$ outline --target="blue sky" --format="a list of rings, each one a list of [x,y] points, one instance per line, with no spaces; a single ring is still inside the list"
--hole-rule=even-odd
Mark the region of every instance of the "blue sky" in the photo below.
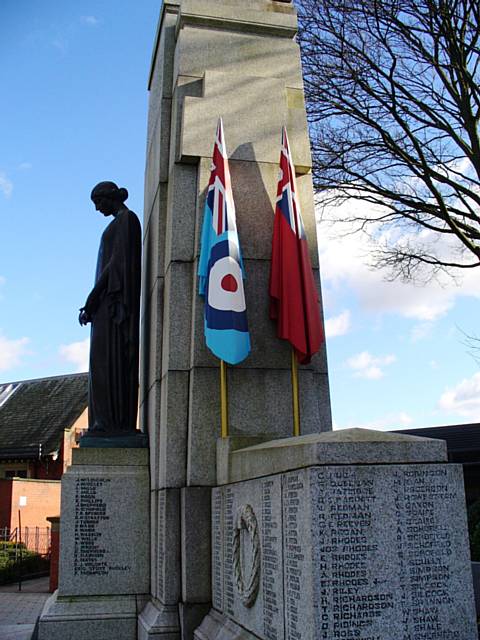
[[[86,339],[89,330],[78,325],[77,315],[92,284],[99,239],[106,220],[94,210],[89,199],[91,188],[101,180],[112,179],[127,187],[130,193],[129,206],[142,217],[147,105],[147,80],[160,3],[151,1],[133,3],[128,0],[64,1],[3,0],[0,6],[0,74],[2,90],[0,105],[0,378],[4,381],[58,374],[75,370],[80,347],[60,348]]]
[[[135,3],[128,0],[64,1],[3,0],[0,6],[0,80],[3,91],[0,110],[0,382],[62,374],[84,369],[88,329],[78,326],[77,315],[92,284],[98,242],[106,221],[93,210],[88,197],[94,183],[109,178],[130,190],[129,206],[142,217],[147,105],[147,80],[160,3],[149,0]],[[409,286],[385,282],[383,272],[369,270],[366,264],[370,247],[361,236],[338,239],[324,223],[319,231],[333,415],[335,427],[368,426],[377,428],[416,427],[474,421],[480,419],[480,375],[478,365],[469,354],[461,331],[476,334],[480,285],[478,274],[468,274],[463,282]]]
[[[477,421],[480,417],[480,372],[465,334],[478,336],[477,323],[480,288],[478,275],[475,270],[455,279],[443,275],[440,280],[421,284],[406,284],[397,281],[387,282],[385,271],[371,269],[368,264],[372,246],[362,235],[338,236],[341,225],[320,224],[319,240],[322,275],[334,424],[338,427],[359,426],[378,428],[412,428]],[[367,206],[357,202],[346,206],[359,208]]]

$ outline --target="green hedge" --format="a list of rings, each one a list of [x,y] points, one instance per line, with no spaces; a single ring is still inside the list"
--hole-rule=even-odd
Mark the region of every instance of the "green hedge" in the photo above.
[[[468,526],[470,543],[471,561],[480,561],[480,500],[478,500],[468,507]]]
[[[0,545],[0,584],[4,584],[17,581],[20,573],[24,577],[34,574],[44,573],[48,573],[50,564],[50,560],[36,553],[26,549],[23,543],[19,545],[9,542],[2,542]],[[20,550],[22,559],[20,564]]]

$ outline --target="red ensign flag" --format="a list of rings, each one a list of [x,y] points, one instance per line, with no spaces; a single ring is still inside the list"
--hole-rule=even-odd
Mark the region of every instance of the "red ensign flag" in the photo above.
[[[286,129],[283,127],[280,163],[280,174],[278,186],[274,223],[269,291],[270,295],[270,317],[277,322],[277,333],[278,337],[289,341],[295,350],[298,360],[302,364],[308,364],[313,356],[319,349],[324,338],[320,314],[319,297],[314,281],[305,232],[296,191],[295,172],[290,153]]]

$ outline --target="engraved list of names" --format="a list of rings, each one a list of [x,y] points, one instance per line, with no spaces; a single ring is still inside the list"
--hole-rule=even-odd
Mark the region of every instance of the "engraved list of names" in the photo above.
[[[226,486],[213,493],[213,574],[215,606],[226,615],[265,640],[477,640],[461,470],[459,465],[415,464],[317,466]],[[233,573],[231,543],[238,507],[250,504],[257,516],[261,545],[261,567],[259,597],[250,608],[242,605]],[[242,570],[248,574],[250,563],[244,562]]]
[[[272,476],[267,478],[229,485],[213,491],[212,502],[212,516],[213,606],[264,640],[284,640],[282,527],[281,498],[281,476]],[[239,515],[247,504],[255,515],[259,541],[259,560],[258,571],[259,587],[257,596],[251,606],[245,606],[241,599],[234,570],[233,541],[234,529],[239,527]],[[240,558],[242,578],[248,584],[255,569],[253,558],[253,544],[250,534],[244,526],[240,531]]]
[[[107,550],[102,543],[102,535],[99,524],[109,519],[106,502],[101,497],[102,488],[111,480],[102,478],[76,478],[75,483],[74,541],[74,575],[87,576],[100,576],[109,574],[109,566],[106,558]]]
[[[315,639],[324,640],[469,640],[474,637],[469,626],[467,583],[468,552],[465,540],[458,539],[458,530],[462,531],[461,476],[457,469],[443,465],[407,465],[310,468],[307,473],[312,517],[311,524],[311,540],[315,570],[312,587],[315,622]]]

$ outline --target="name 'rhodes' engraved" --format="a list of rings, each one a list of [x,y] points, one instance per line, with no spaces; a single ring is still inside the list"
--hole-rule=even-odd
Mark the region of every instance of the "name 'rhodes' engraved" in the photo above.
[[[439,464],[412,465],[353,465],[349,467],[313,467],[284,475],[282,484],[284,561],[285,640],[471,640],[476,639],[474,605],[468,578],[468,549],[461,536],[465,526],[462,498],[461,469]]]
[[[380,633],[380,620],[392,615],[395,608],[395,597],[383,578],[376,573],[375,562],[381,543],[374,533],[377,514],[378,487],[375,476],[365,473],[357,475],[353,469],[314,469],[310,475],[312,508],[311,531],[315,570],[315,637],[324,640],[364,640],[368,638],[384,640]]]

